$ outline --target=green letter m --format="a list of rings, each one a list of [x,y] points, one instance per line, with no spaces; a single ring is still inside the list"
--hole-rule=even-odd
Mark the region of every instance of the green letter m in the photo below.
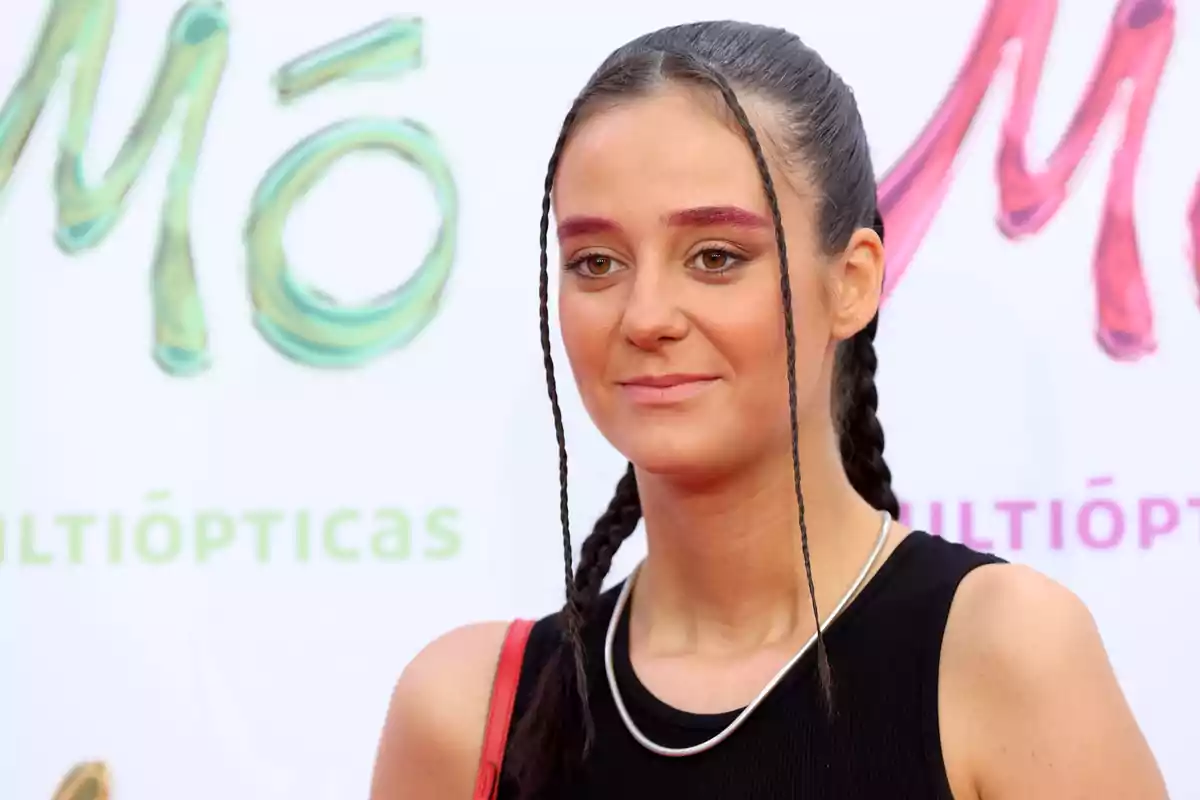
[[[207,332],[196,287],[190,242],[189,215],[191,185],[211,108],[222,77],[228,50],[228,20],[221,4],[192,0],[177,14],[170,29],[166,51],[150,94],[115,158],[97,182],[89,184],[84,159],[98,91],[115,21],[117,0],[53,0],[32,57],[0,111],[0,190],[4,190],[51,92],[69,60],[73,69],[68,118],[59,151],[54,185],[58,210],[56,241],[65,252],[75,253],[99,244],[120,218],[126,199],[179,106],[185,106],[179,148],[166,189],[152,278],[156,361],[170,374],[190,374],[203,370],[207,363]]]

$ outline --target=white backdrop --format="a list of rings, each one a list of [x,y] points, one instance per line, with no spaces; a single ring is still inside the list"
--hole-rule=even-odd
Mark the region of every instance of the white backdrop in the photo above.
[[[656,26],[730,13],[722,1],[616,2],[567,14],[561,4],[352,0],[300,7],[277,0],[192,3],[174,28],[172,65],[147,104],[180,0],[119,0],[110,50],[101,37],[113,0],[5,2],[0,29],[0,371],[0,800],[48,800],[72,764],[105,761],[117,800],[364,797],[389,690],[406,661],[436,633],[471,619],[542,615],[558,604],[560,584],[554,447],[536,335],[536,222],[544,164],[568,102],[610,49]],[[1035,565],[1075,589],[1095,611],[1120,677],[1179,800],[1200,800],[1197,768],[1200,511],[1197,272],[1188,213],[1200,166],[1200,17],[1164,3],[1062,0],[1038,86],[1012,87],[1018,56],[1035,52],[1054,0],[845,0],[841,4],[742,0],[738,15],[798,31],[856,87],[881,173],[901,162],[884,183],[895,283],[880,332],[882,405],[891,462],[913,523]],[[1066,182],[1091,137],[1072,138],[1043,175],[995,171],[1003,128],[1039,169],[1069,126],[1117,13],[1110,86],[1122,87],[1080,170]],[[571,397],[567,409],[577,531],[582,535],[606,499],[622,467]],[[1124,317],[1156,350],[1115,359],[1096,344],[1097,309]],[[1064,187],[1065,201],[1036,235],[1006,237],[996,217]],[[314,164],[366,142],[409,154],[426,172],[380,152],[340,160],[287,217],[286,207],[312,184]],[[1093,273],[1093,254],[1103,219],[1113,260]],[[1132,270],[1132,206],[1144,281]],[[1080,120],[1098,119],[1106,104],[1089,101]],[[619,559],[622,573],[644,547],[636,542]],[[916,159],[903,156],[936,117]],[[37,43],[52,6],[58,10],[50,37]],[[332,40],[370,29],[365,37],[322,51]],[[23,149],[43,89],[49,100]],[[989,8],[995,25],[971,45]],[[938,107],[968,60],[948,106]],[[74,111],[68,87],[80,64]]]

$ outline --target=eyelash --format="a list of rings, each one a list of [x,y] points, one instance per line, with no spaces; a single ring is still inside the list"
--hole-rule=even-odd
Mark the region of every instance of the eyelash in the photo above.
[[[747,261],[745,257],[727,248],[721,247],[705,247],[689,259],[693,262],[707,255],[719,255],[727,259],[727,265],[719,269],[709,269],[697,268],[703,275],[718,276],[723,275],[741,266]],[[601,253],[585,253],[564,264],[564,270],[574,272],[584,278],[594,280],[599,280],[610,276],[612,272],[599,275],[589,274],[582,270],[590,259],[605,259],[613,265],[620,264],[614,257]]]

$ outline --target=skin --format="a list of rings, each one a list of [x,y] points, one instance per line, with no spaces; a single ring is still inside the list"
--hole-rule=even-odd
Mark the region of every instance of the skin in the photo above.
[[[622,103],[582,120],[563,154],[554,194],[561,257],[560,324],[571,367],[585,405],[596,426],[637,468],[649,550],[633,599],[629,646],[635,669],[649,690],[677,708],[702,713],[738,708],[752,698],[814,629],[798,548],[776,248],[760,178],[745,142],[712,96],[671,86],[652,96]],[[1096,627],[1082,603],[1063,587],[1022,566],[998,565],[979,568],[963,581],[953,604],[942,649],[939,707],[946,770],[957,800],[1093,800],[1166,797],[1161,775],[1115,679]],[[841,465],[830,402],[835,348],[867,324],[880,304],[884,248],[873,231],[860,229],[840,253],[823,253],[817,245],[815,193],[803,168],[768,149],[787,238],[796,336],[801,461],[818,604],[830,609],[852,583],[879,533],[879,516],[851,488]],[[379,750],[371,800],[440,800],[472,797],[493,675],[506,622],[461,627],[432,643],[410,664],[396,686]],[[627,385],[640,375],[687,374],[707,378],[675,399]],[[747,97],[747,111],[769,147],[774,129],[772,109]],[[909,532],[895,524],[884,556]]]

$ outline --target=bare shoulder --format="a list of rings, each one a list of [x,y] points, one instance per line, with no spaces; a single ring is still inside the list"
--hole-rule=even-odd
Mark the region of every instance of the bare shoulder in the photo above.
[[[1166,792],[1157,765],[1121,691],[1094,620],[1083,602],[1064,586],[1025,566],[1000,564],[977,568],[963,580],[950,610],[941,657],[939,699],[944,755],[956,797],[1034,800],[1166,798]]]
[[[393,692],[377,755],[370,800],[441,800],[472,795],[494,674],[507,628],[504,622],[486,622],[461,627],[447,633],[426,646],[404,670]]]
[[[1081,600],[1067,588],[1031,568],[1014,564],[996,564],[978,568],[964,579],[955,597],[946,633],[947,647],[966,655],[982,658],[1014,679],[1033,679],[1041,669],[1051,667],[1055,659],[1078,658],[1088,650],[1092,656],[1104,655],[1098,631],[1090,613]]]

